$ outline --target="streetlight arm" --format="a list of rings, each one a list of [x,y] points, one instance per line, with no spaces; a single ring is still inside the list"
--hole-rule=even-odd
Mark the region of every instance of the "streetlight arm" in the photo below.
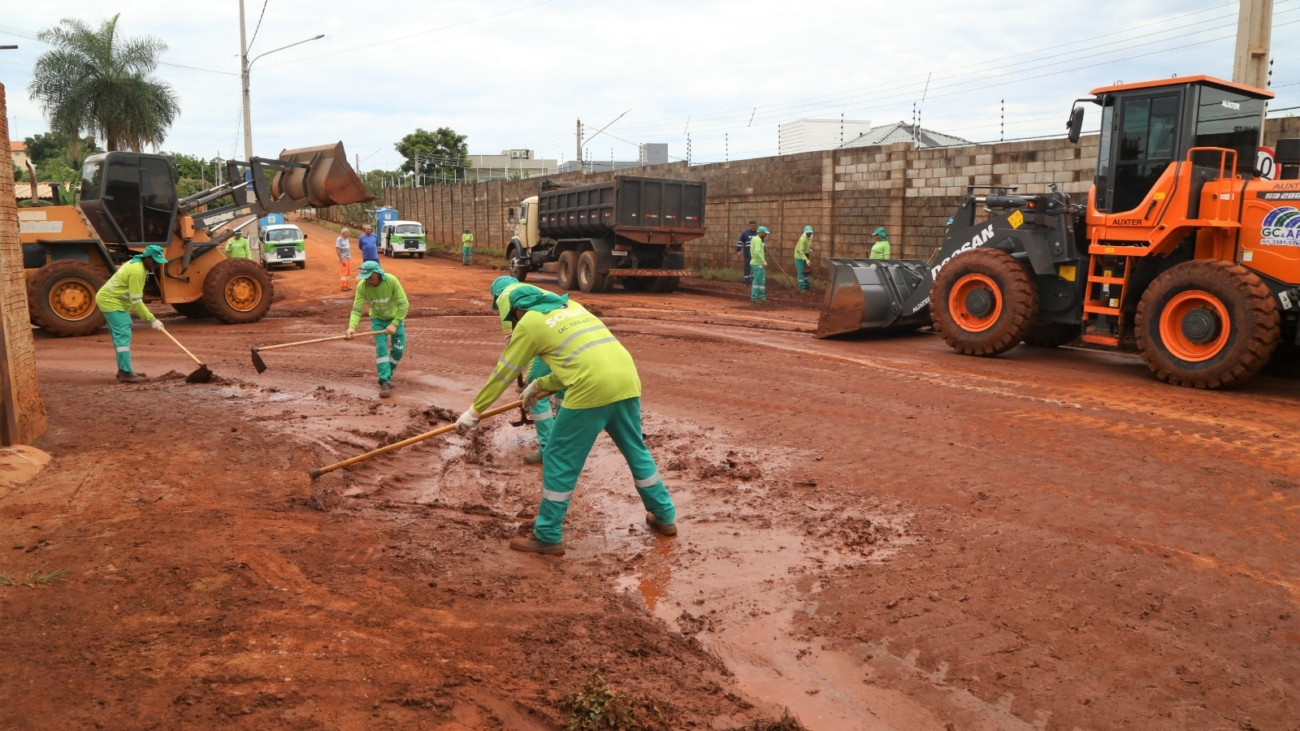
[[[258,59],[267,55],[299,45],[324,38],[324,34],[319,34],[319,35],[306,39],[260,54],[247,63],[250,70],[252,66]]]

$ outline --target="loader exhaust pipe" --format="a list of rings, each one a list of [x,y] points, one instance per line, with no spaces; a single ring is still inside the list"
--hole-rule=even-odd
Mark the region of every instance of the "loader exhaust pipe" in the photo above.
[[[307,164],[308,168],[291,168],[278,171],[272,181],[271,194],[277,200],[287,195],[292,200],[306,200],[316,208],[365,202],[375,200],[375,196],[368,194],[362,181],[348,162],[341,140],[337,143],[311,147],[283,150],[278,157],[283,161]]]

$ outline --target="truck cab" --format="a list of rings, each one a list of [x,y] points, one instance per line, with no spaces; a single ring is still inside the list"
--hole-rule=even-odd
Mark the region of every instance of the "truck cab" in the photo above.
[[[518,207],[515,230],[512,244],[517,242],[524,251],[530,251],[538,245],[540,238],[537,213],[538,209],[538,196],[532,196],[522,200]]]
[[[391,258],[400,255],[423,258],[426,252],[426,233],[424,227],[419,222],[394,220],[384,222],[380,235],[380,243],[381,251]]]
[[[296,225],[290,224],[269,225],[259,231],[259,238],[261,245],[261,261],[264,268],[268,269],[276,265],[292,265],[304,270],[306,264],[305,241],[307,237]]]

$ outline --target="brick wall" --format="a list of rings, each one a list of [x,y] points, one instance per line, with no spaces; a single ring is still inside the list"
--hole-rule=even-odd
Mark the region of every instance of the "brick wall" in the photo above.
[[[816,251],[820,256],[866,257],[877,225],[888,229],[895,257],[927,259],[942,242],[946,224],[969,185],[1018,186],[1022,192],[1044,191],[1054,182],[1077,201],[1085,198],[1092,181],[1099,137],[1091,134],[1074,145],[1063,139],[1041,140],[918,150],[907,143],[837,151],[825,151],[687,167],[684,163],[649,166],[625,173],[657,177],[693,179],[707,181],[706,236],[686,245],[688,266],[737,266],[733,242],[751,218],[772,231],[769,249],[787,269],[794,245],[806,224],[814,226]],[[509,210],[522,198],[536,194],[539,179],[385,190],[384,203],[396,208],[402,217],[422,221],[435,241],[457,247],[463,226],[470,225],[480,245],[502,248],[510,238]],[[1300,137],[1300,118],[1268,119],[1265,130],[1266,145],[1281,137]],[[553,179],[577,182],[600,182],[610,179],[611,173],[551,175]],[[325,208],[321,217],[338,215]]]
[[[0,165],[0,316],[3,320],[4,344],[7,363],[0,364],[6,377],[0,387],[6,390],[15,407],[16,433],[12,436],[15,443],[30,443],[41,436],[47,428],[46,413],[37,382],[34,344],[28,311],[25,280],[19,235],[12,165]],[[10,152],[4,84],[0,84],[0,160],[9,161]]]

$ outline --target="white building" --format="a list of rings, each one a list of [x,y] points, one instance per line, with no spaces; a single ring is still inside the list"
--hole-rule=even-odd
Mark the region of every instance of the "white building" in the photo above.
[[[834,149],[870,130],[872,125],[869,120],[814,119],[808,118],[779,124],[779,154],[791,154]]]
[[[944,147],[975,144],[966,139],[902,122],[898,122],[873,128],[854,138],[848,139],[837,147],[844,148],[862,147],[891,144],[899,142],[911,142],[918,148]]]
[[[469,176],[481,181],[497,179],[514,179],[543,176],[556,173],[559,169],[558,160],[552,159],[538,159],[534,157],[534,151],[527,149],[511,149],[502,151],[500,155],[468,155],[467,171]]]

